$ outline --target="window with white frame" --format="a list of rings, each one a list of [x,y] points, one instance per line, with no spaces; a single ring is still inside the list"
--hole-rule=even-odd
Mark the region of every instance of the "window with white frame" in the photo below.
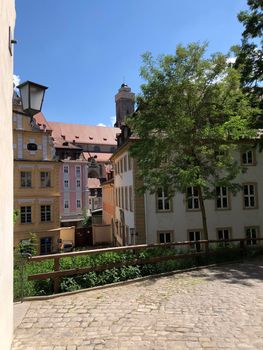
[[[172,241],[172,232],[168,231],[164,231],[166,232],[159,232],[157,233],[158,237],[158,242],[161,243],[171,243]]]
[[[201,231],[199,230],[192,230],[190,231],[189,232],[189,241],[197,242],[201,240]],[[195,250],[199,251],[201,250],[201,246],[200,243],[194,243],[189,246],[193,249],[197,249]]]
[[[245,165],[254,165],[255,163],[255,154],[253,150],[248,150],[242,153],[242,164]]]
[[[125,193],[125,209],[128,210],[128,188],[126,185],[124,189]]]
[[[50,172],[46,171],[41,171],[40,174],[40,184],[42,188],[49,187],[51,187],[51,176]]]
[[[129,186],[129,209],[132,213],[133,211],[133,190],[132,186]]]
[[[217,231],[217,236],[218,240],[229,240],[230,238],[230,233],[231,229],[229,228],[218,228]],[[230,243],[224,242],[224,245],[222,241],[222,243],[225,247],[226,246]]]
[[[69,186],[69,181],[68,180],[64,180],[64,188],[68,188]]]
[[[195,209],[199,209],[199,200],[198,191],[197,187],[192,187],[194,186],[187,188],[187,209],[193,210]]]
[[[247,245],[256,245],[257,243],[256,237],[257,239],[258,237],[258,228],[256,227],[247,227],[245,230],[246,233]]]
[[[76,207],[79,208],[81,208],[81,200],[79,199],[77,199],[76,203]]]
[[[81,187],[81,182],[78,178],[76,181],[76,187],[79,188]]]
[[[32,221],[32,210],[31,206],[21,206],[20,209],[20,217],[21,223],[31,223]]]
[[[41,205],[40,211],[41,213],[41,222],[46,222],[51,221],[51,206],[49,205]]]
[[[76,177],[79,178],[81,177],[81,167],[80,166],[76,166]]]
[[[127,155],[128,165],[128,170],[131,170],[132,166],[132,160],[130,154]]]
[[[69,167],[66,165],[64,165],[63,170],[64,175],[68,175],[69,171]]]
[[[68,200],[64,200],[64,209],[69,209],[69,201]]]
[[[156,198],[157,206],[156,210],[159,211],[170,211],[171,209],[171,202],[169,198],[168,200],[168,194],[167,190],[163,189],[164,188],[159,188],[157,191]]]
[[[228,209],[229,207],[228,195],[228,191],[227,187],[223,186],[217,186],[216,189],[216,208],[219,209]]]
[[[124,167],[124,172],[128,171],[127,170],[127,155],[125,155],[124,159],[123,157]]]
[[[30,171],[21,171],[20,177],[21,175],[21,180],[20,185],[21,183],[21,187],[26,188],[31,188],[32,184],[32,175]]]
[[[245,184],[244,183],[243,188],[244,207],[245,208],[247,209],[252,208],[256,208],[257,204],[256,189],[256,184]]]

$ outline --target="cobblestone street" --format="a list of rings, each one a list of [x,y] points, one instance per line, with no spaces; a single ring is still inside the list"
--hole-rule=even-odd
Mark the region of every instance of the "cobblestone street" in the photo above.
[[[68,350],[109,349],[130,350],[145,349],[149,350],[204,349],[263,349],[263,257],[243,264],[232,264],[142,281],[126,285],[71,295],[43,301],[34,301],[30,302],[25,316],[16,330],[12,350]]]

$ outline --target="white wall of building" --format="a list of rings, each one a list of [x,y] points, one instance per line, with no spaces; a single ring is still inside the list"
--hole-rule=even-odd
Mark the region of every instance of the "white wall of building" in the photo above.
[[[262,176],[263,172],[263,153],[256,153],[256,165],[247,166],[247,172],[238,176],[237,183],[255,183],[257,187],[257,192],[258,206],[254,209],[244,209],[243,198],[243,191],[239,191],[235,196],[230,193],[230,205],[231,209],[216,209],[216,204],[215,199],[205,201],[206,212],[207,216],[208,233],[210,239],[217,239],[217,228],[231,228],[231,238],[240,238],[245,237],[245,227],[256,226],[259,228],[259,236],[263,237],[263,180]],[[157,242],[157,231],[173,231],[173,240],[177,241],[188,240],[188,231],[195,229],[197,230],[202,228],[202,222],[201,211],[190,211],[186,209],[186,196],[178,192],[172,200],[172,212],[156,212],[156,197],[147,193],[145,196],[145,209],[146,213],[145,217],[147,232],[147,242],[148,244]],[[237,159],[241,159],[238,154]]]
[[[127,187],[128,189],[128,207],[129,209],[121,208],[124,212],[125,225],[130,229],[135,227],[134,216],[134,211],[131,211],[130,208],[129,188],[132,187],[132,191],[134,192],[133,183],[133,172],[132,168],[128,170],[128,164],[126,171],[116,173],[116,164],[126,157],[127,163],[128,161],[128,151],[124,152],[118,157],[114,160],[115,166],[115,175],[114,179],[115,195],[116,197],[116,188],[118,191],[118,188],[123,188]],[[120,214],[120,208],[117,204],[116,206],[115,213],[115,217],[120,221],[121,221]],[[128,237],[128,242],[126,243],[132,243],[131,239],[132,238]],[[133,197],[134,199],[134,195],[133,193]]]
[[[13,325],[13,214],[13,172],[12,129],[12,105],[13,83],[13,54],[9,49],[9,27],[14,32],[15,18],[15,9],[13,0],[0,0],[0,27],[1,29],[0,42],[0,138],[1,159],[0,170],[1,187],[5,191],[1,191],[0,200],[0,211],[1,215],[0,226],[1,245],[0,264],[0,349],[5,350],[10,349],[12,339]]]

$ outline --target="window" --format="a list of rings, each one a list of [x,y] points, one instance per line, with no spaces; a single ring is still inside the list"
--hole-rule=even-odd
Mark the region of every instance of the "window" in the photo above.
[[[120,161],[120,172],[122,175],[123,171],[123,157]]]
[[[246,230],[247,245],[255,245],[257,244],[257,240],[256,239],[258,236],[258,228],[256,227],[247,227]]]
[[[129,186],[129,209],[132,213],[133,211],[133,191],[132,186]]]
[[[247,151],[242,153],[241,157],[241,161],[243,165],[255,165],[255,152],[251,150],[249,150]]]
[[[187,209],[193,210],[194,209],[199,209],[199,200],[198,191],[197,187],[190,187],[188,188],[187,189]]]
[[[228,192],[227,187],[218,187],[220,186],[216,187],[216,208],[219,209],[228,209],[229,205],[228,200]]]
[[[21,174],[21,187],[26,188],[28,188],[32,186],[31,176],[31,172],[26,171],[22,171]]]
[[[121,208],[124,209],[124,187],[121,187]]]
[[[127,157],[126,155],[123,159],[124,163],[124,172],[128,171],[127,170]]]
[[[244,204],[244,208],[248,209],[251,208],[256,208],[257,204],[256,191],[256,185],[254,184],[244,184],[243,187]]]
[[[94,152],[100,152],[100,146],[95,145],[93,149],[94,149]]]
[[[68,180],[64,180],[64,188],[68,188],[69,186],[69,181]]]
[[[41,213],[41,222],[46,222],[51,221],[51,206],[49,205],[41,205],[40,211]]]
[[[78,178],[76,181],[76,187],[79,188],[81,187],[81,182]]]
[[[121,207],[121,189],[119,186],[118,191],[118,207]]]
[[[125,209],[128,210],[128,187],[125,187]]]
[[[201,231],[189,231],[189,241],[197,241],[201,240]],[[194,243],[196,244],[192,244],[189,246],[193,249],[197,249],[195,250],[199,251],[201,250],[201,246],[200,243]]]
[[[81,208],[81,200],[77,199],[76,203],[76,207],[79,208]]]
[[[115,196],[116,206],[118,206],[118,188],[116,188],[115,191]]]
[[[66,200],[64,202],[64,209],[68,209],[69,207],[69,202],[70,201]]]
[[[51,187],[51,177],[50,172],[44,172],[46,171],[42,172],[41,170],[40,175],[40,181],[41,187]]]
[[[172,232],[158,232],[158,242],[161,243],[171,243],[172,241]]]
[[[171,202],[168,198],[168,194],[167,191],[162,188],[159,188],[157,192],[157,211],[170,211],[171,209]]]
[[[132,166],[131,162],[132,162],[131,156],[128,154],[127,158],[128,156],[128,170],[131,170]]]
[[[68,166],[64,166],[63,169],[64,174],[68,174],[69,172],[69,167]]]
[[[33,143],[28,143],[27,145],[27,149],[30,151],[37,151],[38,147],[37,144]]]
[[[21,223],[31,223],[32,221],[32,215],[31,206],[22,206],[20,209],[20,213]]]
[[[230,238],[230,231],[232,231],[228,228],[220,228],[216,230],[218,231],[217,232],[218,240],[229,240]],[[230,245],[229,244],[228,242],[224,242],[224,244],[222,241],[221,245],[226,246]]]
[[[76,166],[76,177],[79,178],[81,177],[81,167],[80,166]]]

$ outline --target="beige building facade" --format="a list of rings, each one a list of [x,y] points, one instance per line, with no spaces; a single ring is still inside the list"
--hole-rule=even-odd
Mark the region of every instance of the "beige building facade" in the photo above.
[[[1,191],[0,209],[1,215],[0,225],[1,245],[2,247],[0,257],[0,350],[6,350],[10,349],[12,339],[13,325],[13,230],[13,163],[12,140],[12,105],[13,83],[13,46],[11,42],[13,37],[15,22],[15,4],[13,0],[2,0],[0,3],[0,26],[1,30],[0,39],[0,119],[1,117],[0,130],[1,163],[0,167]]]
[[[14,170],[14,209],[19,210],[19,216],[14,226],[14,249],[22,242],[26,242],[29,238],[31,233],[36,234],[37,239],[36,246],[37,252],[41,254],[46,254],[54,252],[59,249],[60,235],[60,200],[59,163],[55,157],[55,150],[51,136],[51,131],[47,129],[43,129],[32,119],[23,113],[19,98],[14,98],[13,127]]]

